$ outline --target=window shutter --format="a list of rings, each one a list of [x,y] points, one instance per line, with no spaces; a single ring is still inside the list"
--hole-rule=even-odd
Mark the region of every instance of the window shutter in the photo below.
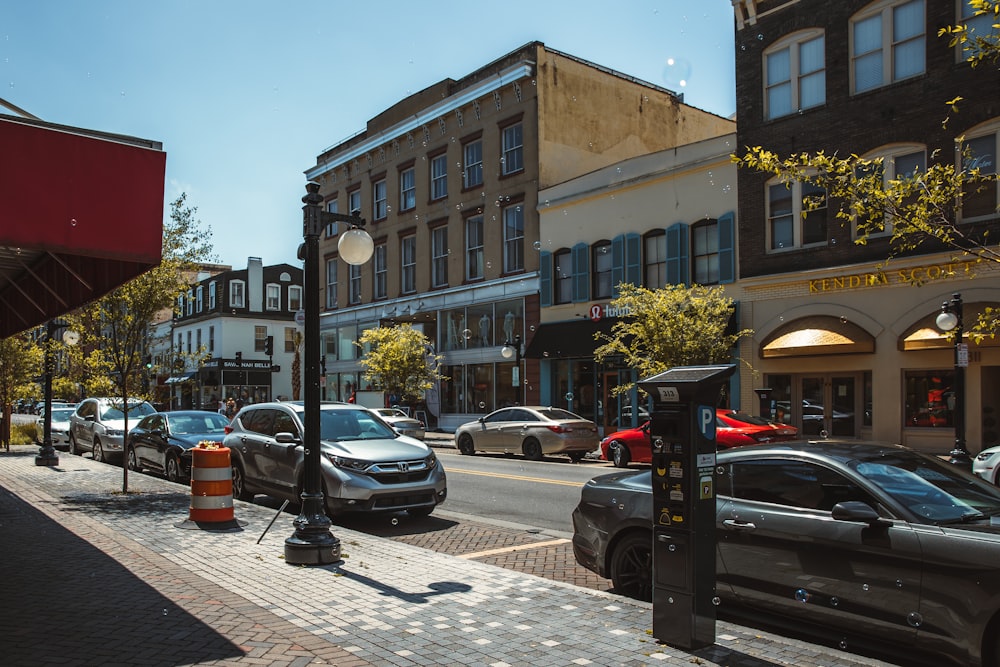
[[[589,284],[590,273],[589,258],[589,246],[584,243],[578,243],[572,250],[573,284],[573,302],[583,302],[588,301],[590,297]]]
[[[618,285],[625,280],[625,239],[624,235],[620,235],[612,239],[612,269],[611,273],[612,283],[612,298],[617,298],[619,295]]]
[[[552,305],[552,254],[548,251],[543,251],[540,254],[539,267],[540,306],[545,307]]]
[[[689,229],[687,223],[677,223],[666,229],[666,280],[668,284],[683,285],[689,285]]]
[[[734,217],[733,212],[728,212],[718,218],[717,226],[719,237],[719,284],[731,283],[735,281],[735,266]]]
[[[624,282],[637,286],[641,284],[642,277],[641,236],[636,233],[629,233],[625,235],[625,277]]]

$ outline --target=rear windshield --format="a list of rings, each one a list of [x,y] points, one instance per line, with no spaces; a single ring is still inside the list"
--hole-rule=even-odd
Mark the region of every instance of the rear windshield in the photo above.
[[[565,410],[557,408],[548,408],[537,411],[542,415],[548,419],[553,420],[584,420],[580,416]]]
[[[747,424],[764,426],[769,425],[770,422],[758,416],[754,416],[742,413],[734,412],[726,412],[723,416],[731,420]]]

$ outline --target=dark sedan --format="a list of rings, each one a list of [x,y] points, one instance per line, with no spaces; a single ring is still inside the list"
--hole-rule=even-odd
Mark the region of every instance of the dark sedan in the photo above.
[[[186,411],[158,412],[145,417],[129,432],[127,446],[128,466],[130,470],[137,471],[148,469],[162,474],[169,480],[175,482],[182,481],[190,477],[192,455],[190,450],[203,440],[221,443],[225,435],[225,427],[229,425],[229,419],[216,412],[188,410]]]
[[[829,441],[789,443],[736,448],[718,453],[716,471],[716,592],[725,609],[762,616],[798,630],[810,627],[836,632],[850,644],[874,641],[928,654],[962,665],[997,665],[1000,661],[1000,489],[940,459],[894,445]],[[650,601],[652,590],[652,502],[650,470],[603,475],[586,483],[574,515],[574,555],[581,565],[612,580],[618,593]]]

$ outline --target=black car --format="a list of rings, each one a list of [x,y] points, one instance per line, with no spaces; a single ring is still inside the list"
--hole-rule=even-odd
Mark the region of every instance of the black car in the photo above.
[[[874,643],[937,656],[958,665],[1000,665],[1000,489],[950,463],[900,446],[822,441],[735,448],[718,453],[716,469],[716,593],[725,609],[766,619],[799,631],[808,628],[838,633],[849,643]],[[616,593],[650,601],[652,594],[652,512],[651,471],[645,470],[602,475],[586,483],[573,517],[575,559],[583,566],[613,581]]]
[[[178,482],[190,477],[192,457],[191,449],[203,441],[222,443],[229,421],[225,416],[215,412],[192,410],[184,411],[157,412],[142,419],[136,427],[130,430],[127,441],[127,460],[129,469],[135,471],[149,469],[165,475],[168,480]]]

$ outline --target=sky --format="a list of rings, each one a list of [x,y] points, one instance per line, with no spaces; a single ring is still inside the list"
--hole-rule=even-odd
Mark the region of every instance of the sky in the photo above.
[[[213,243],[217,262],[244,269],[248,257],[260,257],[265,265],[299,262],[295,255],[302,238],[302,202],[307,171],[322,151],[365,129],[367,121],[405,97],[446,78],[458,79],[532,41],[683,94],[685,103],[728,118],[735,112],[734,22],[731,0],[506,0],[502,2],[286,0],[30,0],[6,0],[0,7],[0,98],[46,121],[159,141],[167,154],[164,211],[183,193]]]

